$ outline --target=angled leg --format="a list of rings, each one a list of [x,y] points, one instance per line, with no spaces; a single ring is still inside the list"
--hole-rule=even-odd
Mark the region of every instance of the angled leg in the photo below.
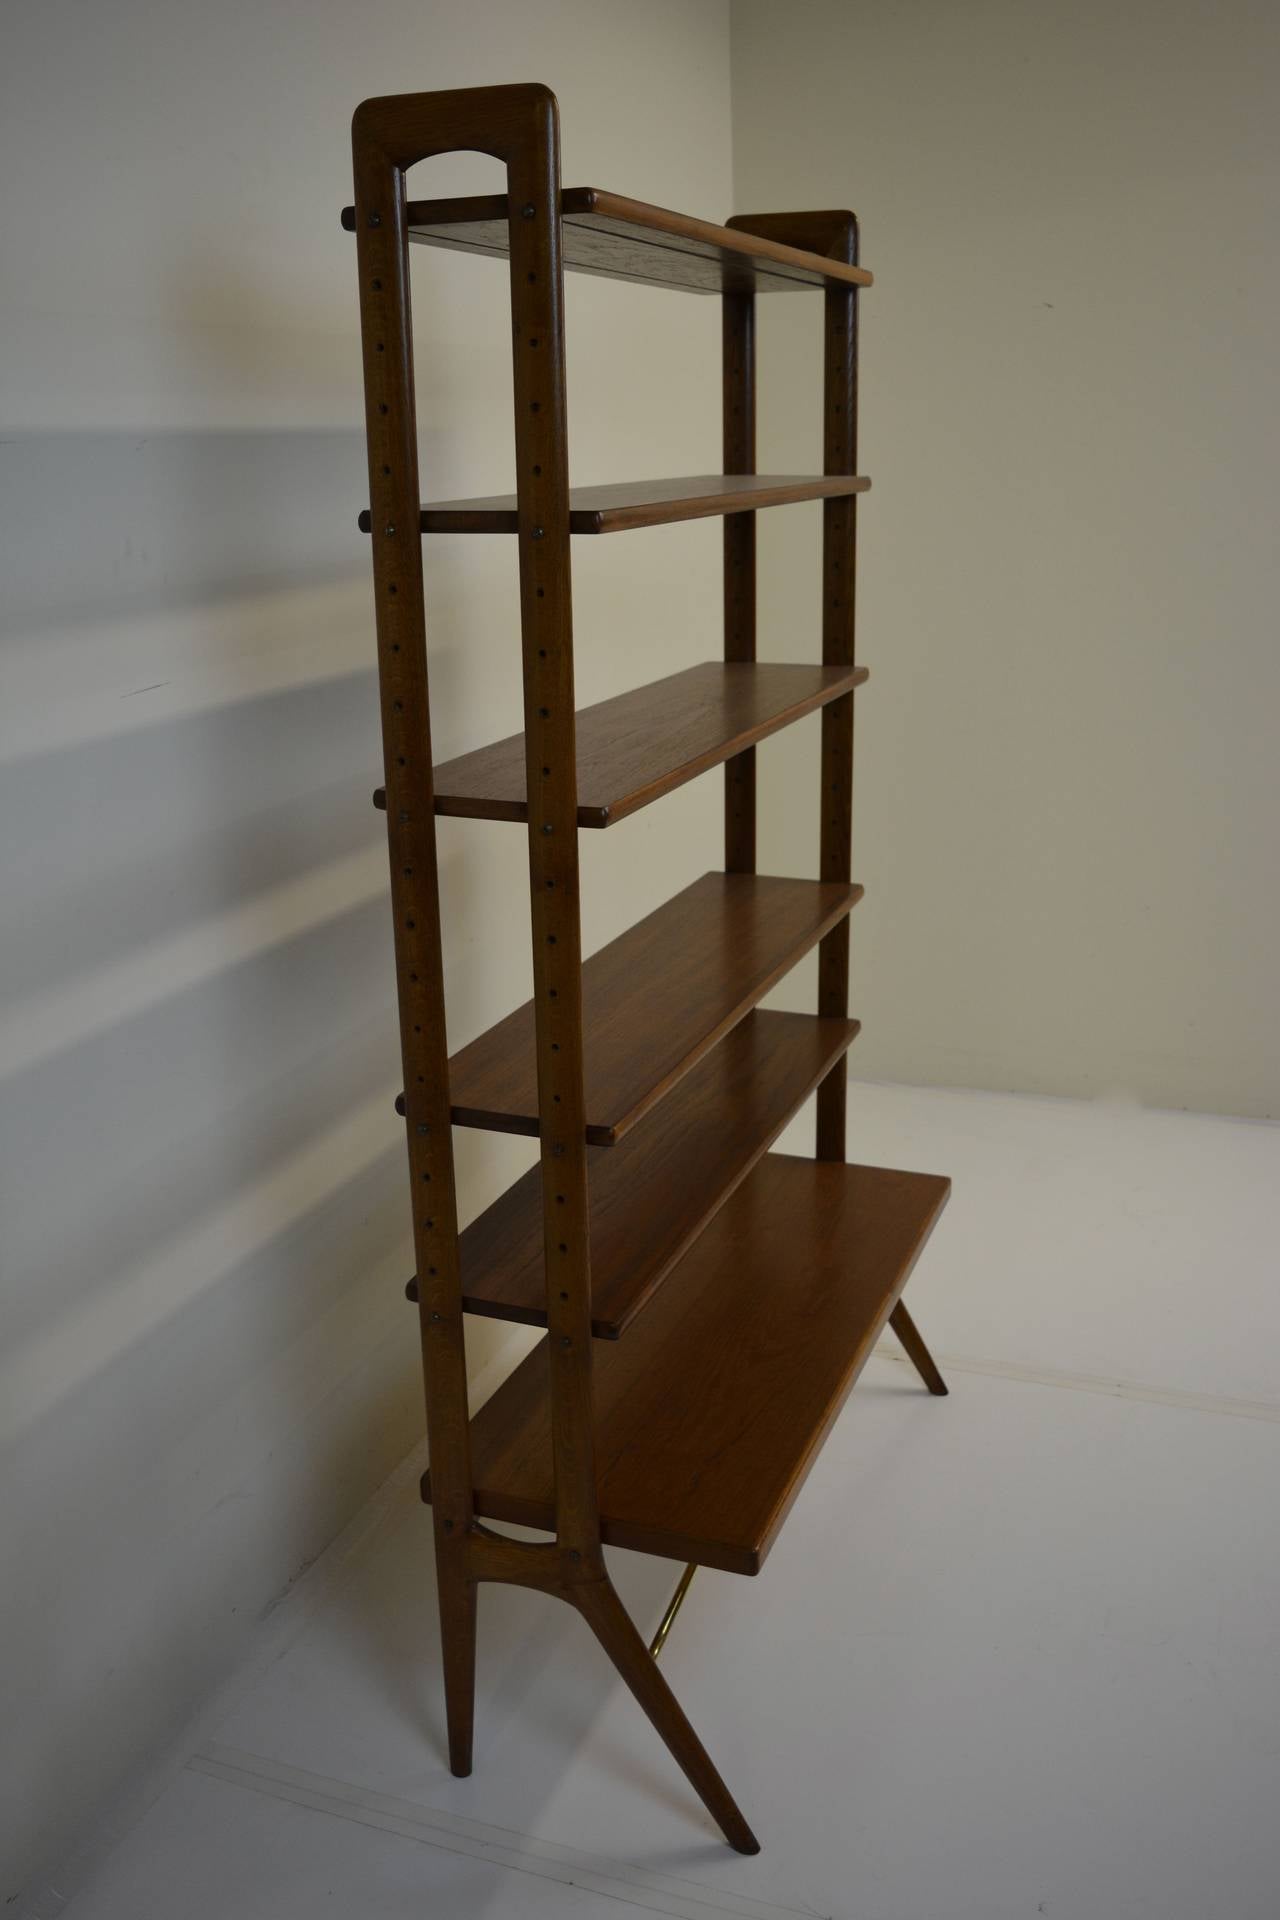
[[[607,1577],[583,1583],[572,1591],[572,1597],[662,1739],[734,1850],[748,1855],[761,1851],[758,1843]]]
[[[477,1599],[477,1584],[468,1572],[462,1552],[451,1546],[437,1553],[437,1576],[450,1766],[452,1773],[460,1778],[471,1775],[474,1713]]]
[[[903,1303],[900,1299],[890,1315],[890,1324],[930,1393],[937,1396],[945,1396],[949,1391],[925,1343]]]

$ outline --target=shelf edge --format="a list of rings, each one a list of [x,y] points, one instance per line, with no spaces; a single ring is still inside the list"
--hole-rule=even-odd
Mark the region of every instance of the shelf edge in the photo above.
[[[786,1019],[805,1019],[845,1029],[826,1050],[819,1066],[806,1079],[806,1084],[771,1118],[768,1126],[717,1193],[693,1228],[668,1253],[664,1265],[655,1269],[646,1283],[615,1318],[592,1318],[593,1338],[616,1342],[652,1301],[697,1240],[812,1095],[832,1065],[846,1056],[862,1027],[859,1020],[840,1021],[821,1015],[786,1015]],[[479,1317],[544,1329],[548,1326],[546,1309],[517,1307],[467,1290],[464,1274],[463,1310]],[[460,1237],[460,1252],[465,1248],[467,1238],[495,1209],[504,1205],[519,1186],[536,1180],[538,1169],[530,1169],[464,1229]],[[405,1286],[406,1297],[413,1302],[418,1298],[416,1273]]]
[[[649,1088],[632,1107],[612,1123],[586,1124],[585,1139],[589,1146],[612,1147],[622,1140],[645,1115],[652,1111],[719,1042],[864,898],[865,889],[860,883],[850,883],[843,887],[842,897],[806,934],[804,944],[792,950],[703,1036],[663,1082]],[[515,1114],[454,1104],[451,1110],[452,1124],[477,1130],[540,1138],[540,1119],[537,1115]]]

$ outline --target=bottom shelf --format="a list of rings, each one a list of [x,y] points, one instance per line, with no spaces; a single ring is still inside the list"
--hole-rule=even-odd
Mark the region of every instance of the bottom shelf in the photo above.
[[[611,1544],[746,1574],[758,1572],[790,1505],[883,1327],[950,1192],[946,1178],[767,1154],[716,1216],[639,1319],[617,1344],[595,1347],[593,1372],[598,1479],[603,1538]],[[551,1531],[555,1523],[545,1341],[518,1366],[470,1423],[477,1515]]]

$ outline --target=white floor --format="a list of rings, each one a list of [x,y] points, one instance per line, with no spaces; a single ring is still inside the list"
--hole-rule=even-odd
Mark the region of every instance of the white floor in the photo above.
[[[853,1157],[952,1174],[955,1195],[907,1293],[914,1315],[951,1377],[951,1398],[932,1402],[891,1350],[871,1361],[758,1581],[700,1573],[663,1657],[670,1678],[764,1844],[756,1860],[729,1853],[580,1623],[554,1601],[491,1587],[482,1593],[476,1773],[455,1782],[444,1765],[429,1532],[410,1463],[264,1627],[260,1657],[194,1730],[187,1760],[64,1906],[48,1894],[37,1910],[84,1920],[286,1920],[291,1916],[614,1916],[632,1909],[682,1916],[846,1916],[857,1920],[1268,1920],[1280,1915],[1280,1274],[1280,1129],[1104,1106],[859,1085],[851,1095]],[[643,1627],[656,1622],[675,1569],[618,1552],[615,1577]]]

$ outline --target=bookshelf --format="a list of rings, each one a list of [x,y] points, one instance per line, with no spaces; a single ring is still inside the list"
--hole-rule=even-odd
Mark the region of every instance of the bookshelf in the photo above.
[[[656,1657],[695,1565],[755,1575],[878,1336],[892,1325],[931,1393],[947,1391],[900,1295],[950,1192],[946,1178],[848,1164],[845,1147],[849,942],[854,697],[868,676],[853,654],[857,461],[857,300],[872,278],[859,264],[857,221],[847,212],[745,215],[720,226],[595,189],[561,187],[556,100],[532,84],[371,99],[354,117],[355,200],[341,218],[357,240],[369,463],[369,504],[385,778],[373,797],[387,821],[416,1273],[431,1462],[422,1487],[433,1516],[451,1766],[471,1772],[477,1585],[498,1580],[557,1595],[583,1615],[732,1847],[753,1854],[759,1844],[663,1676]],[[563,306],[567,269],[720,299],[723,313],[723,473],[569,488]],[[419,488],[409,282],[412,243],[476,252],[506,264],[513,332],[515,495],[424,502]],[[581,712],[575,709],[570,584],[572,539],[698,517],[723,523],[725,622],[719,656]],[[520,569],[524,733],[433,765],[422,553],[447,533],[514,538]],[[447,1054],[435,833],[436,814],[511,822],[527,834],[534,997],[452,1057]],[[578,833],[603,830],[719,765],[725,768],[724,862],[585,961],[580,940]],[[823,297],[824,451],[818,474],[760,475],[755,460],[755,297],[771,291]],[[756,658],[755,514],[796,501],[822,503],[822,657],[809,666]],[[821,712],[819,878],[804,880],[756,872],[755,747],[772,734],[808,713]],[[536,1136],[540,1163],[460,1233],[451,1152],[455,1125]],[[468,1408],[462,1325],[466,1312],[544,1328],[546,1336],[475,1415]],[[602,1551],[609,1543],[684,1561],[685,1573],[652,1650],[620,1603]],[[404,175],[419,160],[462,148],[493,154],[507,170],[505,195],[411,202]],[[767,991],[816,947],[819,1003],[813,1015],[762,1010]],[[769,1151],[786,1124],[816,1092],[816,1154],[811,1160]],[[503,1522],[542,1532],[535,1542],[500,1532]]]

